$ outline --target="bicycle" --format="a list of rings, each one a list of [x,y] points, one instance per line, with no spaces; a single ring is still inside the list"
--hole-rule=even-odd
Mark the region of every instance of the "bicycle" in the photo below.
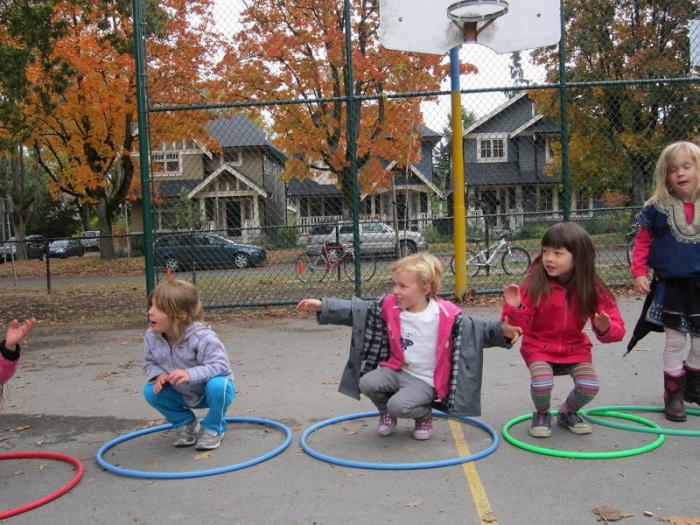
[[[303,282],[321,282],[338,268],[338,275],[340,280],[340,266],[347,279],[355,281],[355,261],[352,244],[332,243],[324,243],[321,248],[321,253],[308,251],[301,254],[296,258],[294,264],[297,277]],[[377,264],[375,258],[366,258],[361,261],[360,269],[361,273],[360,278],[362,283],[372,278],[376,272]]]
[[[467,249],[467,271],[469,276],[473,277],[477,275],[482,268],[490,269],[491,266],[495,266],[494,260],[501,250],[505,249],[500,262],[502,269],[506,274],[514,276],[525,274],[530,265],[531,261],[529,253],[523,248],[512,246],[510,242],[506,239],[508,233],[504,231],[500,236],[499,241],[486,248],[476,252]],[[481,238],[472,238],[471,240],[475,242],[479,249]],[[450,262],[450,268],[454,275],[454,255]]]

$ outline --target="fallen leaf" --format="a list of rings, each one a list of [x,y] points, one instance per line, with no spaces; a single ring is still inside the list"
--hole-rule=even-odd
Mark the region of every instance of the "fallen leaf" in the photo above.
[[[18,470],[14,472],[14,475],[17,476],[24,474],[22,470]]]
[[[43,440],[39,440],[35,442],[35,445],[39,446],[43,444],[44,442]]]
[[[657,521],[669,523],[673,525],[700,525],[700,516],[663,516],[657,518]]]
[[[213,454],[209,451],[205,451],[205,452],[198,453],[194,455],[194,459],[197,460],[205,460],[211,458]]]
[[[146,458],[145,460],[144,458],[144,463],[148,465],[154,465],[156,464],[156,460],[153,458]]]
[[[47,464],[45,463],[41,463],[39,466],[40,470],[44,470],[47,466]]]
[[[24,426],[19,426],[9,429],[7,429],[7,431],[12,432],[22,431],[31,428],[31,425],[22,425]]]
[[[488,511],[481,516],[481,521],[487,523],[496,523],[497,521],[495,514],[491,511]]]
[[[634,516],[634,513],[626,513],[622,512],[618,509],[611,507],[607,506],[595,507],[592,512],[597,516],[597,521],[618,521],[630,517]]]
[[[358,431],[344,430],[345,435],[350,436],[358,435]]]
[[[421,506],[423,504],[421,500],[415,500],[417,501],[410,502],[406,504],[406,507],[411,507],[413,508]]]
[[[653,517],[653,512],[644,510],[646,511],[643,511],[643,515],[647,517]]]

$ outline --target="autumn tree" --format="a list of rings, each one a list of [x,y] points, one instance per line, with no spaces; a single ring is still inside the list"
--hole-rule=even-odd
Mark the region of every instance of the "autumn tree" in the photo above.
[[[42,179],[38,174],[33,157],[28,149],[38,124],[34,115],[39,112],[50,112],[53,108],[52,102],[56,94],[61,93],[65,87],[71,71],[67,63],[59,57],[53,56],[52,51],[55,42],[64,34],[64,23],[54,17],[54,0],[15,0],[0,2],[0,198],[4,199],[10,210],[16,238],[21,241],[25,240],[26,227],[34,205],[41,191]],[[26,246],[19,242],[17,253],[19,258],[26,258]],[[34,107],[30,110],[30,101],[34,101]]]
[[[52,178],[56,188],[77,198],[79,202],[96,205],[99,228],[103,240],[100,244],[102,258],[115,257],[111,236],[113,217],[133,189],[135,168],[130,154],[137,148],[135,71],[131,0],[100,0],[86,5],[77,6],[65,0],[59,7],[61,19],[67,20],[66,35],[54,45],[53,54],[66,60],[75,72],[73,80],[59,98],[54,112],[35,116],[41,122],[41,132],[36,136],[35,148],[44,169]],[[212,26],[211,9],[213,0],[144,0],[145,5],[149,63],[149,93],[152,101],[166,101],[173,104],[202,102],[205,90],[204,71],[213,66],[212,57],[217,48]],[[151,122],[151,144],[163,141],[206,136],[204,125],[206,114],[166,115]]]
[[[572,182],[579,187],[586,187],[599,196],[607,192],[631,195],[631,204],[641,205],[648,196],[655,162],[662,148],[671,141],[686,139],[697,135],[700,118],[700,91],[691,84],[674,84],[659,82],[642,85],[621,85],[576,89],[569,92],[570,169]],[[629,81],[660,78],[688,77],[699,72],[690,68],[689,53],[688,20],[700,17],[698,2],[693,0],[569,0],[563,4],[566,23],[566,79],[573,82],[606,80]],[[553,92],[531,93],[540,111],[557,118],[559,112],[558,95]],[[556,49],[549,48],[535,54],[537,62],[547,68],[549,81],[558,81],[558,58]]]
[[[346,95],[345,77],[348,65],[346,46],[343,0],[258,0],[244,3],[239,29],[233,37],[219,71],[224,81],[221,93],[222,101],[297,100],[302,103],[267,106],[276,145],[289,155],[283,177],[310,177],[314,170],[334,175],[342,190],[344,214],[349,215],[352,199],[351,158],[348,148]],[[377,0],[351,1],[352,53],[353,69],[352,86],[356,97],[377,96],[376,100],[356,100],[351,108],[356,120],[357,165],[360,171],[362,188],[371,188],[382,175],[381,160],[396,160],[401,167],[407,162],[415,162],[420,151],[412,142],[421,140],[413,131],[422,124],[420,104],[425,98],[388,99],[385,94],[438,89],[447,71],[443,57],[387,50],[379,45],[379,17]],[[472,66],[463,66],[463,73],[476,71]],[[312,102],[321,98],[333,99],[325,102]],[[407,159],[405,152],[415,152]]]

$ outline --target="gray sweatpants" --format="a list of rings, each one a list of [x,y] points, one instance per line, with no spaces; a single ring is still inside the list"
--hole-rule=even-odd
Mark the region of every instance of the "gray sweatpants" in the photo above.
[[[380,366],[361,377],[359,387],[361,392],[367,396],[377,407],[381,413],[388,412],[395,417],[419,419],[429,415],[432,403],[435,399],[435,389],[427,383],[413,376],[402,370],[396,371],[386,367]]]

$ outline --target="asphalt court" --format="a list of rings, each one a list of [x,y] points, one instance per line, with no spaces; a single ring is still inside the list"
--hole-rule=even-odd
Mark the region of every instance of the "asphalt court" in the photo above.
[[[105,472],[93,459],[99,447],[112,438],[157,423],[158,415],[142,400],[142,328],[110,326],[39,326],[30,337],[19,371],[6,389],[0,420],[0,451],[44,450],[74,455],[85,464],[85,476],[71,492],[44,506],[7,521],[22,524],[138,523],[188,523],[192,521],[235,524],[352,524],[360,522],[455,524],[595,523],[594,507],[609,506],[631,515],[621,523],[649,523],[662,516],[700,516],[697,438],[669,436],[663,445],[647,454],[612,460],[576,460],[544,456],[521,450],[501,439],[497,451],[478,461],[436,469],[397,471],[366,470],[331,465],[304,454],[298,443],[303,431],[321,420],[374,409],[366,398],[359,402],[336,392],[351,333],[348,327],[318,326],[313,318],[273,318],[218,322],[213,326],[228,348],[236,378],[237,396],[227,415],[272,419],[287,425],[295,434],[291,446],[279,456],[247,469],[204,478],[177,480],[132,479]],[[400,421],[397,433],[389,438],[376,437],[374,417],[326,426],[311,434],[308,441],[319,452],[358,461],[399,463],[436,460],[475,453],[489,446],[492,439],[481,429],[451,420],[436,419],[434,439],[420,443],[411,438],[412,421]],[[170,435],[162,431],[123,443],[108,452],[109,461],[125,468],[156,471],[203,470],[244,461],[280,445],[283,433],[254,424],[232,423],[220,449],[208,454],[170,446]],[[602,388],[592,405],[660,405],[662,392],[661,354],[663,334],[652,334],[641,342],[638,350],[622,359],[625,343],[594,346],[594,362]],[[481,419],[498,431],[512,418],[531,411],[527,371],[517,349],[486,349]],[[71,468],[55,461],[0,461],[0,510],[21,504],[50,492],[72,477]],[[515,437],[542,446],[576,451],[613,450],[641,447],[657,436],[594,425],[592,435],[576,436],[554,425],[552,437],[541,441],[528,436],[526,421],[510,430]],[[618,299],[629,333],[642,305],[635,296]],[[673,428],[700,429],[700,418],[692,417],[684,424],[667,423],[659,413],[637,414]],[[555,378],[553,404],[560,402],[572,387],[568,376]],[[466,308],[471,315],[496,319],[499,307]]]

